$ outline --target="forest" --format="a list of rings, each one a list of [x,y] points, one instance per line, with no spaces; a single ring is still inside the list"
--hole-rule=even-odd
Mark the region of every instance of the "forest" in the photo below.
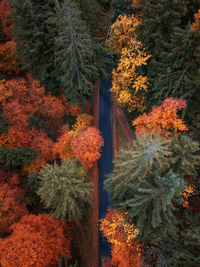
[[[200,0],[0,0],[0,267],[198,267],[200,260],[200,81]],[[103,133],[99,129],[99,91],[106,93],[100,86],[105,81],[111,81],[110,95],[112,103],[113,147],[112,170],[104,176],[104,189],[111,203],[104,218],[99,218],[99,178],[100,157],[106,150]],[[108,256],[99,255],[99,233],[103,236],[109,247]]]

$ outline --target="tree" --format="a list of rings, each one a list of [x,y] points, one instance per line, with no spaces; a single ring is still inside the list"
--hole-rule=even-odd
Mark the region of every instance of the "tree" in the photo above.
[[[48,267],[57,264],[60,256],[65,255],[70,259],[70,243],[71,239],[69,233],[69,227],[67,224],[63,225],[59,220],[54,219],[48,214],[39,214],[38,216],[34,215],[27,215],[22,218],[18,223],[13,225],[12,228],[13,232],[11,236],[0,240],[0,262],[3,267],[9,266],[12,267],[16,266],[33,267]]]
[[[170,141],[165,138],[158,135],[154,136],[146,134],[142,136],[137,136],[137,140],[125,148],[120,148],[116,155],[116,157],[113,161],[114,167],[113,171],[110,173],[105,181],[105,185],[106,189],[112,192],[111,196],[115,197],[123,193],[124,187],[127,183],[131,183],[136,184],[141,180],[148,176],[153,174],[157,170],[164,172],[170,168],[170,161],[172,153],[170,149]]]
[[[53,15],[48,19],[55,24],[58,30],[58,35],[55,39],[54,48],[55,46],[55,58],[56,74],[59,80],[66,99],[73,103],[82,102],[84,97],[90,96],[92,93],[94,88],[94,84],[98,76],[98,70],[94,64],[95,51],[94,50],[89,32],[85,22],[81,18],[81,14],[79,9],[76,3],[70,0],[66,0],[62,5],[57,0],[56,4],[55,15]]]
[[[47,164],[42,170],[39,174],[39,188],[37,193],[41,198],[46,208],[50,208],[55,216],[63,220],[67,217],[69,221],[77,221],[82,218],[85,212],[86,205],[91,204],[92,200],[91,190],[91,184],[86,181],[86,175],[83,167],[76,162],[69,160],[68,162],[62,161],[60,167],[56,162],[52,165]]]
[[[10,226],[19,221],[21,217],[28,213],[25,203],[21,203],[20,201],[23,195],[23,192],[17,187],[16,186],[12,187],[7,184],[3,182],[0,182],[0,219],[1,217],[0,224],[0,236],[3,236],[10,233],[12,231],[11,230]]]
[[[166,98],[161,105],[157,107],[155,105],[152,110],[148,115],[144,113],[137,118],[132,122],[133,126],[136,126],[136,134],[141,135],[145,132],[153,135],[160,134],[167,136],[179,135],[181,131],[185,131],[188,129],[187,128],[182,119],[178,118],[177,112],[182,109],[186,108],[186,101],[181,99]]]
[[[54,38],[56,35],[55,25],[53,25],[54,31],[48,30],[47,20],[55,6],[55,0],[50,0],[46,1],[45,4],[39,1],[25,0],[27,1],[19,0],[11,0],[10,4],[13,9],[11,20],[14,25],[12,29],[13,36],[16,43],[16,55],[20,62],[19,63],[20,69],[21,69],[33,74],[34,78],[39,79],[42,85],[45,85],[45,90],[55,92],[53,93],[58,93],[59,84],[54,71],[55,67],[54,62]]]
[[[157,75],[154,81],[151,92],[152,96],[149,101],[149,105],[153,103],[158,103],[165,98],[170,96],[173,97],[185,99],[187,102],[187,106],[184,112],[184,118],[187,123],[191,129],[198,131],[200,126],[199,107],[200,95],[197,89],[200,85],[199,73],[200,71],[199,59],[200,55],[199,51],[200,49],[200,31],[196,30],[193,31],[189,23],[185,28],[179,27],[174,28],[174,32],[172,36],[169,44],[166,44],[166,50],[161,53],[162,61],[161,59],[158,68]]]
[[[109,209],[107,214],[105,218],[101,220],[100,228],[104,235],[108,240],[111,244],[111,250],[112,248],[111,255],[112,257],[111,262],[114,266],[125,267],[132,267],[130,266],[139,267],[140,263],[141,253],[140,246],[135,239],[138,233],[138,229],[132,224],[131,224],[124,219],[126,212],[122,211],[118,211],[118,213],[116,209]]]
[[[120,208],[128,212],[127,216],[132,219],[134,224],[139,230],[139,240],[142,240],[142,243],[151,243],[151,235],[155,235],[154,229],[158,231],[161,226],[161,232],[164,227],[165,231],[169,231],[173,226],[177,224],[177,220],[173,212],[176,210],[177,206],[182,204],[183,200],[181,192],[187,189],[186,182],[171,170],[164,176],[160,176],[159,172],[156,172],[155,174],[144,179],[137,185],[130,183],[126,184],[123,189],[123,194],[116,196],[112,199],[115,206]],[[155,236],[161,240],[162,240],[162,235],[159,237],[157,236],[158,232],[157,232]]]
[[[141,43],[132,40],[128,43],[128,47],[123,48],[120,60],[116,70],[114,68],[112,73],[113,77],[112,87],[110,90],[112,93],[114,100],[123,107],[126,107],[129,112],[133,111],[139,109],[137,110],[143,111],[145,107],[145,93],[147,90],[148,82],[146,76],[140,75],[137,74],[136,69],[137,68],[147,64],[147,60],[151,57],[145,51]]]
[[[12,39],[11,26],[12,25],[10,19],[10,13],[13,9],[11,7],[9,3],[9,0],[1,0],[0,5],[0,19],[3,31],[6,36],[8,40],[10,40]]]
[[[10,75],[14,75],[19,74],[19,69],[17,65],[16,59],[14,54],[14,50],[16,45],[16,43],[12,41],[9,41],[5,43],[0,45],[0,56],[1,60],[0,65],[0,71],[4,74]]]
[[[77,158],[85,169],[90,169],[93,165],[93,163],[97,161],[100,157],[100,149],[102,145],[103,147],[103,140],[100,134],[99,130],[94,127],[89,127],[85,130],[80,132],[76,137],[71,140],[71,147],[74,157]]]
[[[4,169],[8,170],[12,170],[21,168],[24,164],[29,164],[35,159],[38,154],[38,153],[31,149],[26,147],[17,147],[16,149],[12,149],[8,147],[4,146],[3,146],[1,147],[0,148],[0,164]]]

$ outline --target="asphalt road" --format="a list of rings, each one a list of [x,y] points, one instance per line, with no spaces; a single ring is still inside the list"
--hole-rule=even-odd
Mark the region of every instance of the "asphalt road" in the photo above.
[[[104,81],[100,86],[99,91],[99,129],[101,133],[104,140],[104,145],[102,151],[102,155],[98,162],[99,182],[99,219],[104,218],[106,215],[108,207],[111,206],[110,197],[108,192],[104,190],[103,184],[105,179],[105,175],[110,173],[112,169],[113,147],[113,136],[112,113],[112,108],[111,95],[109,91],[111,87],[111,79],[107,82]],[[101,267],[101,257],[106,257],[111,256],[110,245],[102,235],[99,230],[99,267]]]

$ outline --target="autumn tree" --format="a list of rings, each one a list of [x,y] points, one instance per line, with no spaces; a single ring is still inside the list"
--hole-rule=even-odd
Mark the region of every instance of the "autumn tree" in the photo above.
[[[122,211],[118,211],[118,213],[116,209],[109,209],[107,214],[105,218],[101,220],[100,228],[104,235],[108,240],[111,244],[111,255],[112,257],[111,262],[114,266],[125,267],[129,267],[133,266],[138,267],[140,266],[141,250],[140,245],[135,239],[138,234],[138,229],[134,225],[129,223],[125,219],[126,212]]]
[[[132,122],[133,126],[136,126],[136,134],[141,135],[145,132],[150,134],[154,134],[155,135],[159,133],[165,136],[170,136],[177,135],[181,132],[187,130],[187,127],[182,119],[178,118],[177,112],[182,109],[186,109],[186,101],[181,99],[178,99],[168,98],[163,101],[162,105],[158,106],[154,106],[152,110],[148,115],[144,113],[137,118]]]
[[[14,52],[14,48],[15,50],[16,43],[12,41],[9,41],[5,43],[0,45],[0,59],[1,57],[0,66],[0,70],[3,74],[12,75],[19,74],[19,69],[17,65],[16,58]]]
[[[70,242],[71,240],[69,232],[69,227],[67,224],[63,225],[59,220],[54,219],[48,214],[39,214],[38,216],[34,215],[27,215],[23,217],[20,221],[12,226],[12,234],[8,237],[0,240],[0,262],[3,267],[8,267],[6,266],[14,267],[18,266],[31,267],[48,267],[57,264],[60,256],[65,255],[70,259]]]
[[[7,41],[12,39],[11,25],[12,25],[11,21],[10,20],[10,13],[13,9],[11,7],[9,3],[9,0],[1,0],[0,5],[0,18],[1,24],[3,31],[6,36],[8,40]]]
[[[4,182],[0,182],[0,219],[1,217],[0,224],[0,236],[6,235],[7,234],[11,232],[11,225],[19,221],[21,217],[28,213],[25,203],[21,203],[20,201],[23,195],[23,191],[21,190],[16,186],[11,186]]]
[[[110,90],[112,94],[114,99],[117,103],[123,107],[127,108],[129,112],[136,110],[143,111],[145,107],[145,93],[148,87],[148,81],[146,76],[140,75],[136,72],[136,68],[140,67],[147,64],[147,60],[151,57],[146,52],[141,43],[131,40],[127,47],[123,48],[120,60],[116,70],[114,68],[112,73],[113,77],[112,87]]]
[[[71,221],[77,221],[83,217],[86,208],[89,203],[90,205],[92,201],[91,188],[91,184],[87,182],[87,176],[85,172],[83,167],[78,163],[74,161],[70,160],[68,162],[62,161],[60,167],[55,161],[53,165],[46,164],[39,174],[39,188],[37,193],[41,198],[46,208],[50,208],[54,216],[63,220],[67,217]]]
[[[76,137],[72,139],[71,143],[71,147],[74,157],[78,159],[83,166],[84,168],[89,169],[93,166],[93,164],[100,156],[100,149],[102,145],[103,147],[103,140],[100,134],[99,130],[94,127],[88,127],[85,131],[81,131]]]

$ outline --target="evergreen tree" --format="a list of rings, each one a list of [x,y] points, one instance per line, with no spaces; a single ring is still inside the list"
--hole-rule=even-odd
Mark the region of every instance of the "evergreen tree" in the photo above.
[[[56,16],[51,16],[50,21],[55,22],[58,32],[58,36],[55,40],[55,60],[56,70],[57,76],[61,84],[61,88],[63,89],[66,99],[72,102],[81,102],[83,98],[92,94],[94,88],[94,84],[97,78],[98,71],[94,63],[95,52],[94,50],[89,32],[85,22],[81,18],[81,13],[76,3],[70,0],[66,0],[61,6],[57,0],[56,5]]]
[[[186,13],[186,5],[185,0],[175,0],[171,1],[167,0],[145,0],[141,14],[142,23],[138,27],[136,31],[138,38],[143,44],[146,50],[151,54],[151,58],[148,65],[147,73],[151,83],[153,83],[153,79],[156,77],[157,73],[158,66],[157,64],[160,60],[160,53],[166,50],[166,44],[171,41],[171,36],[174,31],[174,27],[180,25],[181,19]]]
[[[113,162],[114,166],[114,169],[111,174],[109,174],[105,182],[105,186],[108,190],[111,187],[114,193],[111,193],[116,197],[123,189],[127,182],[135,184],[147,176],[152,174],[155,170],[167,171],[170,167],[171,152],[170,149],[170,141],[165,138],[158,135],[154,136],[146,134],[142,135],[143,136],[138,136],[134,143],[130,145],[126,148],[121,148],[117,154]]]
[[[14,150],[6,146],[2,146],[1,148],[0,146],[0,166],[1,164],[3,168],[7,170],[14,170],[20,168],[24,165],[29,165],[38,155],[38,153],[27,147],[18,147],[15,149]]]
[[[199,167],[200,163],[199,147],[199,143],[192,140],[189,136],[183,135],[179,137],[172,137],[170,145],[170,149],[172,153],[171,161],[170,165],[174,172],[178,174],[183,178],[187,175],[193,176],[197,176],[197,168]]]
[[[4,116],[2,116],[4,115],[0,113],[0,135],[3,133],[7,133],[8,129],[8,123],[6,121]]]
[[[54,38],[56,34],[56,31],[49,31],[47,27],[47,19],[50,15],[55,4],[55,0],[50,0],[43,2],[36,0],[11,0],[10,4],[14,10],[12,14],[11,19],[15,27],[12,28],[14,39],[17,43],[16,48],[16,52],[21,69],[32,73],[35,79],[39,79],[42,84],[51,91],[55,92],[59,87],[57,78],[55,74],[54,51]],[[55,24],[51,27],[55,29]]]
[[[123,196],[121,193],[113,198],[111,191],[111,195],[112,199],[114,205],[128,212],[127,217],[132,218],[133,223],[139,230],[139,234],[138,238],[144,243],[148,242],[152,243],[155,237],[159,240],[156,241],[162,240],[164,232],[170,232],[173,227],[178,223],[178,221],[173,213],[176,209],[173,203],[182,204],[182,198],[180,194],[182,191],[186,189],[186,183],[176,174],[171,170],[164,176],[160,176],[158,172],[151,176],[145,179],[141,180],[140,184],[136,185],[129,183],[125,184],[123,190]],[[163,232],[162,234],[158,234],[159,232]]]
[[[200,67],[199,61],[200,57],[200,31],[193,31],[189,23],[186,28],[176,27],[173,35],[171,38],[171,42],[167,46],[167,50],[161,53],[161,59],[158,65],[158,71],[157,76],[154,83],[151,91],[153,96],[149,99],[149,103],[154,103],[160,101],[169,96],[182,98],[187,100],[187,107],[185,111],[185,119],[187,123],[190,127],[197,128],[194,130],[198,131],[200,126],[199,108],[200,94],[198,89],[200,86],[200,77],[199,79]]]
[[[69,221],[77,221],[82,218],[85,212],[86,206],[92,202],[91,191],[91,184],[85,181],[87,177],[83,167],[77,163],[70,160],[68,162],[62,161],[60,167],[55,161],[53,165],[48,164],[44,166],[42,170],[39,174],[39,188],[37,193],[41,198],[46,208],[50,208],[52,211],[54,216],[63,220],[67,217]]]

